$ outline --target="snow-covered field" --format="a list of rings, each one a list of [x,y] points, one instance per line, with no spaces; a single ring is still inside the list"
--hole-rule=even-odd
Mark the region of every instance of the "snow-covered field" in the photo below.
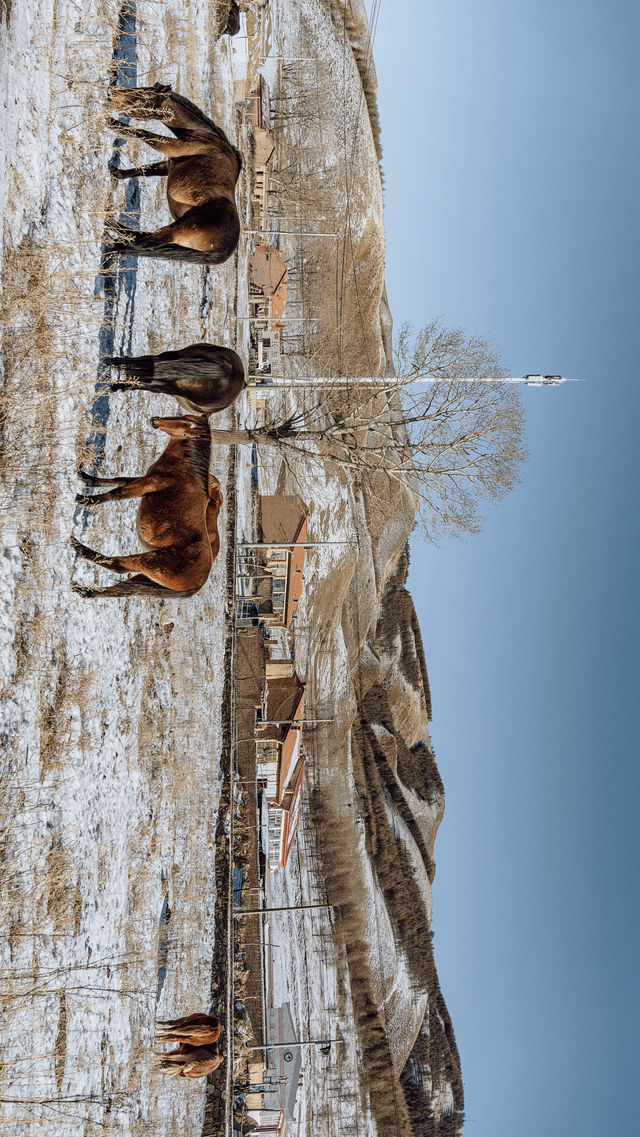
[[[155,260],[123,266],[115,277],[100,272],[105,210],[141,215],[153,227],[166,218],[163,183],[143,185],[139,197],[110,182],[107,166],[115,144],[104,107],[115,57],[120,82],[172,81],[234,132],[229,41],[205,34],[213,19],[209,2],[171,5],[142,1],[123,11],[115,1],[34,0],[11,6],[9,22],[2,25],[3,139],[0,194],[4,217],[2,297],[3,365],[1,668],[3,687],[1,995],[2,1005],[2,1132],[29,1133],[157,1132],[198,1131],[204,1112],[204,1084],[165,1080],[153,1073],[153,1019],[209,1008],[215,898],[214,841],[220,786],[221,719],[226,627],[226,512],[222,512],[222,550],[204,590],[190,602],[86,601],[70,592],[70,579],[99,579],[101,571],[75,560],[67,539],[71,531],[105,552],[134,550],[136,503],[117,503],[92,512],[75,507],[76,461],[93,462],[104,472],[141,473],[164,445],[149,423],[152,413],[176,413],[170,399],[95,392],[101,354],[158,350],[201,340],[234,343],[236,279],[244,258],[212,271]],[[229,456],[224,449],[211,462],[225,489]]]

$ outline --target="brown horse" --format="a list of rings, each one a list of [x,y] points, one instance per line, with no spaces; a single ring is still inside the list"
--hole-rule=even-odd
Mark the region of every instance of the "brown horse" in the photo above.
[[[136,530],[146,552],[120,556],[107,556],[93,550],[71,537],[71,542],[77,553],[101,566],[120,573],[137,572],[141,574],[107,588],[93,588],[72,584],[73,590],[85,597],[147,595],[179,598],[191,596],[204,585],[220,547],[217,520],[223,499],[218,479],[209,474],[211,439],[206,419],[194,416],[154,418],[152,424],[170,434],[170,442],[161,456],[142,477],[97,478],[80,471],[81,476],[88,485],[112,484],[117,487],[98,495],[78,494],[75,501],[83,505],[140,497]]]
[[[222,34],[226,34],[233,36],[237,34],[240,28],[240,12],[237,0],[230,0],[229,14]]]
[[[161,1055],[157,1055],[159,1060],[157,1066],[160,1071],[171,1076],[180,1076],[193,1079],[206,1076],[216,1070],[224,1060],[223,1055],[218,1054],[215,1046],[193,1046],[187,1043],[181,1043],[177,1049]]]
[[[229,348],[202,343],[154,355],[131,357],[111,356],[106,363],[122,368],[127,381],[117,381],[110,384],[112,390],[124,390],[135,388],[174,396],[182,407],[189,412],[210,415],[231,405],[246,385],[244,365],[236,352]]]
[[[111,122],[121,136],[140,139],[167,156],[165,160],[141,167],[126,169],[110,166],[111,172],[117,178],[140,176],[166,176],[168,203],[174,222],[153,232],[139,232],[117,223],[110,226],[114,238],[107,251],[145,256],[155,256],[203,264],[221,264],[233,254],[239,240],[240,224],[235,202],[235,188],[242,164],[242,156],[231,144],[222,130],[190,101],[172,90],[168,85],[157,84],[153,87],[117,88],[111,97],[116,109],[135,118],[158,120],[170,128],[175,137],[170,138],[115,120]]]
[[[157,1021],[157,1027],[156,1036],[159,1041],[170,1042],[186,1042],[194,1046],[204,1046],[216,1042],[220,1036],[221,1030],[220,1022],[217,1017],[201,1013],[196,1013],[172,1020]]]

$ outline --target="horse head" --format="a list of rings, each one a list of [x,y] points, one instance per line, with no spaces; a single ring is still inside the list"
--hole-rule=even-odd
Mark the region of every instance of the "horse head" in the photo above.
[[[152,426],[162,430],[173,438],[179,439],[210,438],[210,434],[207,417],[203,415],[185,415],[172,417],[154,416],[151,420]]]

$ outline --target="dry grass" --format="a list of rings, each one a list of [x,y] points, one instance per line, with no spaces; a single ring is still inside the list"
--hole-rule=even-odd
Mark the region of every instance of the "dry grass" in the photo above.
[[[160,889],[158,860],[171,862],[168,840],[152,814],[132,833],[128,908],[112,921],[117,935],[120,918],[124,951],[92,962],[93,931],[88,935],[85,902],[111,905],[112,871],[111,834],[96,839],[95,862],[80,863],[80,842],[61,824],[62,800],[84,783],[82,760],[99,761],[101,738],[114,729],[113,715],[101,714],[100,674],[72,655],[65,620],[73,602],[62,587],[58,611],[52,601],[52,581],[71,522],[76,463],[93,459],[85,441],[91,432],[98,339],[105,312],[104,297],[94,289],[99,266],[96,235],[101,232],[105,211],[87,201],[87,183],[68,186],[83,162],[104,147],[104,89],[82,56],[82,47],[111,46],[119,4],[101,4],[96,18],[78,3],[71,40],[77,58],[73,69],[58,55],[52,65],[53,115],[64,114],[65,130],[51,120],[64,145],[67,165],[59,178],[74,210],[69,244],[51,242],[46,203],[20,244],[6,250],[0,318],[4,368],[0,393],[0,467],[2,519],[21,569],[15,578],[13,644],[15,664],[5,694],[16,709],[7,735],[0,810],[0,935],[4,943],[0,987],[4,1011],[3,1036],[12,1061],[0,1069],[0,1131],[48,1136],[64,1125],[91,1135],[111,1129],[136,1134],[148,1131],[148,1119],[127,1115],[140,1092],[141,1079],[153,1086],[149,1027],[156,990],[156,940],[148,914]],[[176,874],[177,900],[194,913],[170,949],[194,975],[202,967],[203,929],[195,914],[206,911],[206,872]],[[93,1022],[104,1022],[99,1094],[75,1095],[68,1090],[85,1072],[90,1085],[94,1028],[83,1038],[77,1018],[83,1009]],[[157,654],[141,618],[137,640],[141,671],[166,671],[168,635],[160,635],[161,649]],[[124,1068],[121,1040],[112,1038],[111,1007],[121,1003],[131,1006],[132,1064]],[[26,1015],[38,1025],[33,1038],[51,1040],[47,1053],[31,1053],[21,1037]],[[155,20],[165,7],[143,0],[138,9],[147,21],[151,59]],[[14,201],[26,198],[27,178],[16,163],[12,174]],[[53,61],[53,44],[43,26],[33,51]],[[186,791],[200,801],[205,780],[194,775]],[[199,810],[198,825],[210,824],[211,793]],[[131,444],[149,448],[144,429],[138,425]],[[18,726],[30,718],[35,730],[25,740]],[[184,1131],[167,1117],[163,1132]],[[166,64],[150,77],[167,78]],[[177,799],[180,777],[173,777],[173,795]],[[126,723],[117,723],[126,738]]]
[[[381,188],[377,164],[359,116],[362,112],[359,95],[351,91],[354,103],[338,99],[330,69],[320,63],[301,71],[283,71],[274,95],[276,152],[273,161],[273,183],[278,192],[278,211],[294,214],[295,224],[284,227],[336,232],[336,237],[301,238],[293,243],[300,259],[289,279],[288,303],[300,303],[306,314],[320,317],[306,349],[306,365],[311,364],[313,374],[378,375],[384,365],[379,312],[383,289],[385,256]],[[318,48],[310,33],[299,49],[313,55]],[[334,146],[327,152],[326,140],[331,138]]]
[[[78,436],[78,413],[83,411],[89,424],[94,376],[78,373],[77,356],[96,341],[103,313],[103,300],[93,294],[94,274],[81,276],[64,266],[69,254],[65,250],[37,244],[33,238],[25,237],[18,247],[6,253],[5,285],[0,306],[0,326],[2,330],[4,371],[0,399],[0,473],[2,477],[2,505],[5,524],[13,517],[18,531],[28,535],[29,551],[35,561],[36,546],[54,541],[62,479],[69,476],[70,448],[74,446],[79,457],[86,457],[85,427]]]
[[[327,887],[329,902],[339,906],[339,917],[336,928],[345,949],[349,976],[349,989],[362,1063],[362,1081],[368,1088],[372,1111],[379,1134],[412,1134],[404,1097],[389,1048],[383,1016],[373,996],[373,977],[370,970],[371,947],[367,939],[359,875],[353,872],[355,849],[352,844],[356,838],[349,825],[336,822],[341,813],[340,799],[335,790],[326,787],[322,793],[316,792],[311,797],[311,812]]]

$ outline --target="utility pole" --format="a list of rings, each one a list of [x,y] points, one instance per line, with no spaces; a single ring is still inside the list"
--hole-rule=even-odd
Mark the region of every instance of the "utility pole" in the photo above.
[[[337,906],[332,904],[304,904],[264,908],[248,909],[234,908],[233,912],[234,916],[252,915],[263,915],[275,912],[281,912],[307,910],[332,910]]]
[[[294,230],[274,229],[268,229],[264,228],[258,229],[250,229],[246,228],[241,231],[247,235],[289,236],[306,237],[329,237],[338,238],[337,232],[306,232]]]
[[[292,316],[288,317],[282,316],[270,316],[266,315],[242,316],[236,316],[237,321],[242,321],[252,323],[256,322],[269,323],[298,323],[317,322],[319,317]],[[256,378],[258,377],[250,374],[249,378]]]
[[[398,388],[421,383],[443,383],[456,382],[472,384],[477,383],[519,383],[529,386],[558,386],[566,382],[587,382],[583,379],[574,379],[556,375],[529,374],[519,377],[477,376],[464,376],[448,377],[424,375],[404,380],[393,377],[305,377],[289,379],[283,376],[268,376],[270,383],[250,383],[249,386],[260,386],[265,392],[271,389],[275,390],[307,388],[350,389],[361,386],[388,389]],[[247,379],[252,380],[264,378],[251,373]]]
[[[300,1047],[308,1045],[316,1045],[320,1047],[322,1052],[325,1047],[329,1050],[332,1044],[345,1044],[346,1040],[336,1038],[332,1039],[304,1040],[300,1041],[258,1045],[246,1048],[251,1051],[260,1050],[273,1050],[277,1049],[284,1050],[289,1050],[295,1047]]]
[[[254,542],[242,541],[237,543],[239,548],[252,549],[260,549],[264,548],[281,549],[288,549],[296,547],[307,548],[312,548],[328,546],[337,546],[352,545],[353,541],[341,540],[343,541],[329,541],[307,542],[292,541],[279,543],[273,542]]]

